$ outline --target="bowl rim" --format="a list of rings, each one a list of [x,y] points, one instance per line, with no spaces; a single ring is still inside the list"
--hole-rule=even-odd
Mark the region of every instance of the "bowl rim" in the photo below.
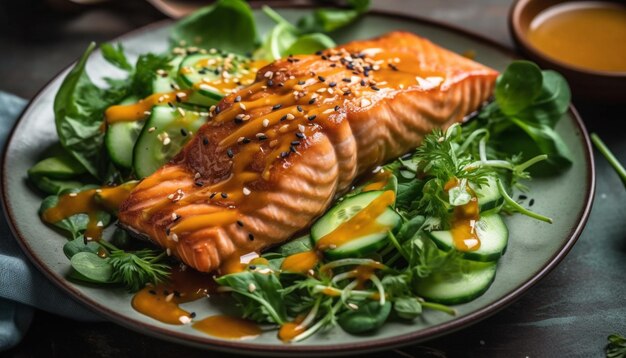
[[[527,40],[527,31],[523,31],[520,24],[521,11],[531,2],[537,0],[515,0],[511,6],[508,17],[508,25],[510,33],[518,49],[527,52],[534,57],[538,58],[547,63],[551,63],[567,71],[583,75],[615,79],[626,79],[626,71],[615,71],[595,70],[570,64],[547,54],[540,50]],[[557,0],[561,3],[578,1],[576,0]],[[599,2],[612,2],[624,4],[620,2],[612,0],[602,0]]]

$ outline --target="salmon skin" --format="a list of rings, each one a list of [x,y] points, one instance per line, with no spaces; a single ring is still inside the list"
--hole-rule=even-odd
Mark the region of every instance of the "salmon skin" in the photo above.
[[[121,226],[158,244],[187,264],[202,272],[227,272],[223,263],[238,260],[240,255],[260,251],[288,240],[293,234],[307,227],[327,209],[335,197],[345,193],[359,176],[417,147],[424,136],[436,128],[445,128],[477,110],[491,95],[498,72],[437,46],[426,39],[404,32],[393,32],[371,40],[356,41],[313,55],[292,56],[275,61],[260,70],[253,84],[227,96],[210,112],[209,120],[175,158],[138,184],[118,211]]]

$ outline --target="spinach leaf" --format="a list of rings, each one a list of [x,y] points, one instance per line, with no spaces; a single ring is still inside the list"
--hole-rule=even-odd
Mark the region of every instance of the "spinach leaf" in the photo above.
[[[537,65],[528,61],[513,61],[497,79],[494,93],[497,102],[502,112],[507,115],[511,116],[530,106],[541,93],[543,77],[541,71]]]
[[[69,180],[86,173],[85,168],[71,155],[61,148],[61,150],[53,150],[57,155],[44,159],[36,164],[28,170],[28,178],[37,188],[48,194],[56,194],[71,189],[77,189],[85,185],[77,180]]]
[[[104,59],[108,61],[111,64],[119,68],[128,72],[132,71],[133,67],[128,61],[121,43],[118,43],[116,48],[113,44],[105,43],[100,46]]]
[[[207,49],[214,48],[233,53],[244,54],[251,52],[256,46],[258,35],[253,14],[248,4],[241,0],[218,0],[216,3],[196,11],[189,16],[181,20],[174,25],[170,37],[172,46],[178,46],[184,43],[188,46],[195,46]]]
[[[278,251],[281,255],[285,257],[302,252],[310,251],[312,247],[311,239],[309,235],[304,235],[288,242],[278,247],[276,251]]]
[[[347,3],[353,8],[349,9],[319,9],[313,12],[313,13],[302,18],[298,22],[298,27],[303,33],[322,32],[331,32],[348,25],[353,22],[366,12],[370,5],[370,0],[351,0]]]
[[[326,35],[322,33],[313,33],[311,34],[302,35],[283,52],[283,56],[291,54],[311,54],[316,52],[322,50],[336,46],[336,44],[331,38]]]
[[[281,22],[272,28],[266,35],[262,45],[254,54],[254,58],[265,59],[271,61],[278,59],[284,56],[286,52],[297,40],[297,33],[295,32],[290,24]]]
[[[409,320],[413,320],[422,314],[422,306],[418,299],[414,297],[400,297],[394,301],[393,306],[394,311],[398,317]]]
[[[70,233],[73,239],[78,238],[87,228],[89,221],[89,216],[84,213],[79,213],[52,224],[57,227]],[[59,195],[53,195],[45,198],[42,202],[39,210],[39,214],[42,215],[46,210],[57,206],[59,199]],[[98,211],[96,215],[98,221],[102,221],[105,227],[108,225],[111,219],[111,215],[104,211]]]
[[[279,324],[283,324],[286,320],[286,313],[283,301],[282,286],[277,276],[268,267],[259,265],[254,271],[247,271],[226,275],[215,279],[217,283],[223,286],[230,287],[233,291],[244,318],[248,318],[258,322],[267,322]]]
[[[532,105],[527,107],[515,116],[528,122],[546,126],[553,128],[567,110],[570,104],[571,98],[571,93],[568,85],[565,79],[559,73],[552,71],[542,71],[543,83],[541,92]]]
[[[67,258],[70,259],[75,255],[80,252],[89,252],[97,254],[100,249],[100,245],[93,241],[85,241],[83,236],[81,235],[75,239],[68,241],[63,247],[63,251]]]
[[[159,55],[148,53],[138,57],[135,67],[135,70],[132,76],[131,83],[131,93],[137,97],[142,98],[154,93],[153,82],[157,75],[157,71],[160,70],[169,71],[171,67],[170,62],[171,58],[166,55]]]
[[[74,278],[83,278],[84,281],[95,283],[107,283],[111,282],[113,271],[113,267],[107,260],[100,257],[96,254],[92,252],[79,252],[72,256],[71,260],[71,266],[81,276],[74,276]]]
[[[358,309],[346,311],[339,315],[338,320],[339,325],[348,333],[359,334],[373,331],[381,327],[387,319],[391,311],[392,306],[388,300],[383,306],[377,301],[358,302]]]
[[[54,195],[60,194],[62,192],[76,190],[84,186],[84,183],[74,180],[67,180],[53,179],[46,176],[42,176],[32,180],[33,184],[40,190],[47,194]]]
[[[102,167],[105,163],[102,146],[104,134],[101,129],[104,110],[109,106],[121,100],[126,95],[126,89],[122,87],[113,87],[105,90],[94,85],[86,72],[86,63],[89,56],[95,48],[95,44],[91,43],[74,68],[69,72],[56,95],[54,103],[55,122],[58,135],[62,146],[92,175],[97,178],[102,178]]]

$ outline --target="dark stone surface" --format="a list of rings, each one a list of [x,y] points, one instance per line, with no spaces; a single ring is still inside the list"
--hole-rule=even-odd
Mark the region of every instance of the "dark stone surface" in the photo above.
[[[516,302],[495,315],[464,330],[415,346],[369,355],[375,357],[602,357],[607,336],[613,332],[626,333],[626,191],[616,175],[602,157],[596,157],[597,183],[596,200],[587,226],[577,244],[557,268]],[[20,1],[0,1],[0,74],[0,89],[30,99],[50,79],[82,53],[90,41],[102,42],[164,17],[143,1],[116,1],[90,6],[61,10],[58,0],[50,0],[46,3],[34,0]],[[24,341],[14,349],[4,354],[8,357],[132,357],[179,356],[188,358],[229,355],[199,350],[151,338],[110,323],[80,323],[37,310],[33,324]],[[463,0],[423,1],[374,1],[376,7],[382,7],[453,23],[511,46],[506,23],[510,0],[484,0],[468,2]],[[600,105],[585,105],[578,108],[590,131],[596,131],[613,150],[622,162],[626,162],[626,141],[623,134],[623,108]]]

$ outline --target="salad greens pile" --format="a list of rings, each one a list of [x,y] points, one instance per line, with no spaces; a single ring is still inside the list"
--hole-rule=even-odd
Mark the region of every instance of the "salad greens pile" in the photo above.
[[[513,189],[526,191],[523,181],[535,176],[555,175],[567,169],[572,163],[568,149],[554,127],[569,107],[570,88],[560,75],[552,71],[543,71],[529,61],[515,61],[498,77],[493,100],[463,125],[453,125],[445,131],[437,130],[427,136],[419,148],[377,170],[387,180],[379,193],[393,191],[393,203],[387,209],[391,224],[381,236],[367,238],[366,243],[332,256],[330,250],[316,253],[320,262],[307,272],[294,272],[281,269],[285,259],[293,255],[315,251],[318,238],[306,235],[274,248],[249,264],[246,270],[216,278],[222,289],[233,294],[244,318],[283,326],[293,322],[296,328],[285,340],[300,341],[322,329],[338,324],[347,332],[357,334],[374,331],[389,320],[411,321],[420,316],[424,308],[455,314],[449,305],[470,301],[485,292],[493,281],[498,259],[507,247],[508,231],[499,214],[520,213],[549,223],[551,219],[525,208],[512,197]],[[40,213],[55,206],[63,195],[140,179],[133,167],[116,164],[105,144],[104,113],[110,106],[156,93],[158,78],[177,72],[180,56],[216,49],[232,58],[251,58],[269,61],[292,54],[311,53],[336,45],[329,34],[357,20],[368,8],[370,0],[350,0],[348,9],[319,9],[302,18],[294,26],[269,7],[262,10],[277,24],[260,38],[250,6],[242,0],[221,0],[178,22],[171,31],[171,51],[164,54],[142,54],[132,64],[120,43],[101,45],[102,56],[111,64],[128,74],[124,79],[105,78],[107,88],[97,87],[86,72],[86,62],[96,46],[91,44],[65,79],[54,101],[55,121],[60,144],[28,171],[29,180],[49,197],[43,200]],[[72,236],[63,249],[73,268],[70,277],[81,282],[124,287],[133,293],[149,283],[155,284],[167,280],[171,261],[164,252],[146,248],[128,238],[124,231],[116,230],[112,240],[85,241],[85,234],[90,218],[86,213],[79,213],[52,224]],[[471,253],[456,249],[451,232],[460,213],[466,215],[483,242],[480,250]],[[336,215],[345,222],[369,205],[364,203],[343,211],[342,206],[378,196],[367,189],[367,179],[341,198],[325,216]],[[116,211],[103,205],[95,214],[101,227],[114,222]],[[217,102],[213,100],[184,107],[190,112],[201,113]],[[471,222],[471,204],[480,212],[480,220]]]

